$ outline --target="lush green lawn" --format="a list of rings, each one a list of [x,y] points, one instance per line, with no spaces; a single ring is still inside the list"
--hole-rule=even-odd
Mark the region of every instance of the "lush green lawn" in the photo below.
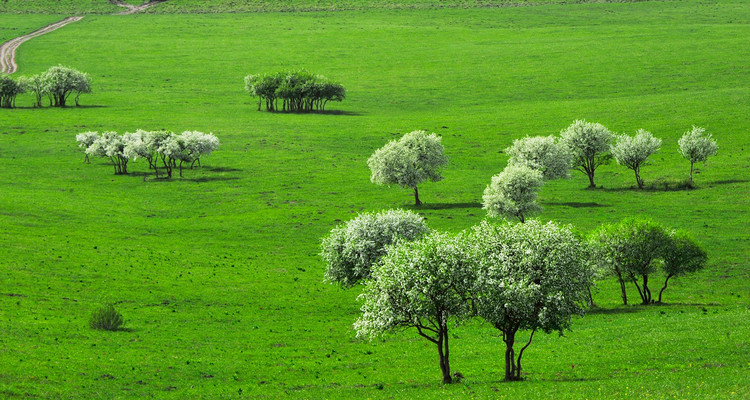
[[[123,9],[112,4],[107,0],[2,0],[0,3],[0,13],[31,13],[54,14],[77,14],[102,13],[106,14],[120,11]]]
[[[146,395],[176,398],[255,398],[475,397],[480,398],[742,398],[750,396],[750,273],[750,214],[750,121],[746,118],[750,95],[749,3],[688,1],[505,8],[179,16],[173,15],[92,16],[20,47],[18,75],[33,74],[59,62],[91,73],[96,93],[82,98],[83,108],[0,110],[0,397],[85,398],[126,398]],[[384,142],[412,129],[426,129],[441,134],[451,162],[444,181],[422,187],[423,212],[432,228],[457,231],[477,223],[485,216],[478,203],[485,185],[506,165],[502,150],[519,136],[556,134],[576,117],[601,122],[619,133],[645,128],[664,140],[663,149],[643,171],[649,190],[637,191],[632,173],[616,165],[603,166],[596,179],[603,189],[588,190],[585,175],[550,183],[539,194],[545,210],[539,217],[573,224],[583,232],[636,213],[693,232],[710,253],[710,267],[701,274],[671,281],[662,307],[620,307],[614,282],[603,282],[595,298],[604,309],[576,321],[565,337],[538,335],[525,358],[526,382],[503,384],[500,341],[493,329],[474,323],[454,329],[452,366],[468,378],[461,384],[442,387],[434,348],[411,331],[371,343],[355,341],[351,325],[358,315],[357,288],[346,291],[321,283],[324,266],[317,255],[320,236],[358,212],[410,206],[410,191],[371,185],[365,159]],[[133,163],[131,176],[117,176],[102,159],[85,166],[73,140],[76,132],[133,129],[212,130],[222,141],[221,149],[183,179],[154,181],[142,161]],[[302,115],[261,113],[242,89],[244,74],[304,67],[344,83],[350,98],[327,107],[340,113]],[[707,127],[719,142],[720,151],[696,177],[698,190],[671,190],[687,176],[689,165],[676,154],[676,139],[693,124]],[[90,311],[106,300],[117,302],[130,330],[105,334],[86,327]],[[0,26],[13,26],[19,17],[0,15]],[[17,105],[31,105],[31,98],[23,96]]]

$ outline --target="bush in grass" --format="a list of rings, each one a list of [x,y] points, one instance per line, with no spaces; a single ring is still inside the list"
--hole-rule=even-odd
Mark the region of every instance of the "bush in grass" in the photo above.
[[[461,237],[434,232],[415,242],[404,241],[388,249],[387,254],[372,269],[372,279],[367,281],[359,299],[363,301],[361,316],[354,325],[358,336],[371,338],[402,329],[415,328],[418,334],[436,346],[438,353],[443,383],[451,383],[453,379],[450,370],[449,325],[471,317],[470,305],[466,298],[472,278],[469,265],[466,261],[465,246]]]
[[[527,137],[515,140],[512,146],[504,150],[509,156],[508,165],[519,165],[528,167],[532,169],[540,171],[545,179],[549,179],[568,178],[573,159],[570,150],[560,139],[557,139],[553,136],[543,137]]]
[[[435,182],[444,179],[440,174],[440,169],[449,163],[444,153],[444,148],[441,142],[441,138],[434,133],[429,134],[425,131],[421,130],[408,133],[398,140],[393,140],[374,152],[368,160],[368,165],[371,170],[371,181],[379,185],[396,184],[403,187],[413,189],[416,206],[423,204],[419,198],[418,185],[427,180]]]
[[[25,85],[22,81],[20,82],[15,80],[6,74],[0,74],[0,108],[11,108],[15,107],[16,96],[25,92]]]
[[[611,152],[619,165],[622,165],[634,171],[638,188],[641,189],[645,186],[640,174],[642,166],[647,165],[647,161],[648,157],[659,150],[662,142],[661,139],[656,138],[649,132],[639,128],[635,136],[631,136],[623,135],[617,136],[616,141],[611,147]]]
[[[43,83],[43,92],[49,96],[50,100],[50,105],[57,107],[65,107],[68,99],[70,95],[75,94],[75,102],[77,107],[79,104],[79,98],[81,94],[92,92],[89,75],[72,68],[59,65],[50,68],[41,75]]]
[[[555,331],[560,333],[569,328],[573,315],[582,315],[589,298],[589,291],[595,272],[588,263],[589,254],[587,248],[568,227],[560,227],[551,222],[544,224],[537,221],[530,221],[524,224],[494,224],[484,221],[468,232],[465,243],[470,247],[466,261],[473,269],[469,279],[472,285],[469,292],[477,315],[501,332],[505,348],[504,356],[505,380],[521,380],[522,357],[537,331],[548,333]],[[516,345],[516,335],[523,330],[531,331],[528,340]]]
[[[683,275],[697,271],[705,267],[707,260],[707,255],[700,245],[686,233],[678,231],[674,231],[669,233],[663,252],[663,259],[662,268],[666,278],[658,296],[658,303],[662,303],[662,294],[666,289],[670,278]]]
[[[561,131],[562,142],[568,147],[573,156],[573,169],[583,172],[588,176],[590,183],[589,187],[594,188],[595,186],[594,180],[595,170],[600,166],[609,162],[611,158],[609,151],[613,135],[607,128],[598,123],[590,123],[583,120],[576,120],[567,128]]]
[[[89,321],[89,325],[92,329],[114,331],[118,330],[124,321],[122,315],[117,311],[115,309],[113,304],[108,303],[93,312]]]
[[[544,184],[544,179],[541,172],[522,165],[508,165],[500,174],[493,176],[491,182],[486,188],[483,195],[483,207],[487,212],[488,216],[493,217],[502,216],[508,218],[518,218],[522,224],[529,215],[541,211],[541,207],[536,202],[538,188]]]
[[[99,137],[98,132],[83,132],[85,133],[80,133],[76,135],[76,140],[80,149],[84,152],[85,156],[84,162],[89,164],[89,155],[86,151]]]
[[[711,134],[706,132],[704,128],[693,126],[692,130],[685,132],[678,142],[679,148],[679,153],[690,162],[690,167],[689,184],[693,183],[694,164],[697,162],[705,162],[709,157],[717,154],[718,147]]]
[[[330,101],[342,101],[346,96],[346,90],[342,85],[332,81],[321,75],[316,75],[304,70],[251,75],[245,76],[245,89],[254,96],[258,97],[258,111],[264,102],[267,111],[278,111],[278,99],[282,99],[282,111],[303,112],[318,110],[325,110],[326,104]]]
[[[351,287],[362,280],[370,278],[372,266],[378,262],[386,253],[386,247],[399,241],[413,241],[428,233],[429,229],[421,216],[411,211],[397,210],[388,210],[377,213],[362,213],[342,226],[334,228],[329,235],[324,238],[321,245],[321,256],[326,263],[328,267],[325,273],[325,280],[333,283],[337,283],[345,287]]]

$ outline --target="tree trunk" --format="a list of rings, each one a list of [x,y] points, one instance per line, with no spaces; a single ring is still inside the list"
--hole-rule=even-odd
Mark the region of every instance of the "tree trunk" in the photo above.
[[[516,368],[514,349],[513,349],[516,331],[515,330],[503,333],[503,339],[506,344],[505,359],[505,381],[511,381],[515,380],[515,366]]]
[[[644,298],[643,300],[643,304],[650,304],[651,302],[651,292],[649,288],[648,287],[648,275],[643,275],[643,294]]]
[[[692,161],[691,160],[690,171],[690,172],[689,182],[692,186],[693,180],[694,162]]]
[[[667,288],[669,279],[674,275],[670,274],[669,274],[666,279],[664,283],[664,285],[659,292],[658,303],[662,303],[662,295],[664,291]]]
[[[631,274],[631,280],[634,284],[635,285],[642,300],[642,304],[646,304],[645,295],[638,283],[636,278],[635,275]]]
[[[448,335],[448,328],[446,323],[441,328],[441,332],[439,332],[439,339],[437,344],[438,348],[440,364],[444,384],[448,384],[452,383],[452,378],[450,372],[449,352]]]
[[[419,198],[419,194],[417,186],[416,186],[412,189],[414,190],[415,204],[416,206],[420,206],[422,203]]]
[[[615,272],[618,278],[619,284],[620,282],[621,292],[621,296],[623,301],[623,305],[627,305],[627,299],[626,286],[623,278],[621,272],[616,270]]]
[[[519,219],[521,223],[525,223],[525,219],[523,213],[518,212],[517,216]]]
[[[516,361],[515,374],[515,379],[517,380],[521,380],[521,369],[522,371],[521,361],[524,351],[528,348],[532,341],[536,329],[537,328],[533,329],[530,335],[529,340],[525,346],[520,349],[518,357]]]
[[[635,167],[637,168],[634,168],[635,175],[637,182],[638,189],[643,189],[643,181],[640,176],[639,171],[639,167]]]
[[[588,290],[589,302],[589,306],[592,307],[597,307],[595,303],[594,302],[592,294],[591,288],[590,286],[586,289]]]

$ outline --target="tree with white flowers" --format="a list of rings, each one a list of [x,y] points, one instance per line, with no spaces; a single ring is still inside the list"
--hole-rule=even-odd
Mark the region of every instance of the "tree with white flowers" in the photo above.
[[[690,162],[690,167],[689,184],[693,183],[694,164],[697,162],[705,162],[709,156],[717,155],[718,147],[716,141],[714,141],[711,134],[706,132],[704,128],[694,126],[691,130],[686,132],[678,141],[679,149],[679,153]]]
[[[486,188],[483,195],[483,206],[489,217],[503,216],[507,218],[516,218],[523,223],[529,215],[541,211],[541,207],[536,202],[538,189],[545,183],[541,172],[522,165],[508,165],[501,173],[492,177],[491,182]]]
[[[23,80],[16,81],[13,78],[6,74],[0,73],[0,108],[11,108],[15,107],[15,102],[17,95],[24,93],[26,90],[26,86]]]
[[[377,151],[369,158],[368,163],[372,173],[371,182],[381,185],[396,184],[403,187],[413,189],[416,206],[422,204],[419,196],[418,185],[427,180],[436,182],[444,179],[440,173],[441,168],[448,164],[448,159],[444,153],[444,149],[439,136],[434,133],[429,134],[425,131],[421,130],[405,134],[401,139],[391,141]]]
[[[661,139],[656,138],[649,132],[639,128],[635,136],[631,136],[623,135],[617,136],[615,144],[612,145],[611,151],[618,164],[626,167],[634,171],[639,190],[644,187],[644,182],[640,175],[641,167],[647,164],[648,157],[659,150],[662,142]]]
[[[350,287],[365,279],[370,279],[372,266],[380,260],[385,254],[388,246],[400,241],[413,241],[428,233],[429,229],[421,216],[411,211],[399,210],[388,210],[376,213],[362,213],[342,226],[335,227],[322,241],[321,248],[321,256],[327,265],[325,280],[333,283],[337,283],[344,287]]]
[[[466,261],[465,246],[461,235],[456,236],[434,232],[419,240],[412,242],[404,241],[394,247],[389,248],[386,255],[372,267],[372,279],[368,280],[359,299],[363,301],[362,315],[354,325],[358,337],[373,338],[389,332],[415,327],[418,334],[436,346],[442,375],[443,383],[452,383],[450,360],[449,329],[451,325],[470,317],[470,303],[466,297],[473,278],[470,266]]]
[[[44,83],[44,87],[43,92],[49,95],[51,105],[58,107],[65,107],[68,99],[71,94],[76,94],[75,99],[76,105],[79,106],[79,96],[83,93],[91,93],[91,87],[89,75],[75,69],[59,65],[50,68],[41,75],[41,78]]]
[[[90,164],[89,155],[86,151],[96,140],[99,136],[98,132],[83,132],[85,133],[80,133],[76,135],[76,140],[80,149],[84,152],[85,156],[84,162]]]
[[[551,136],[544,137],[538,136],[514,140],[513,145],[505,150],[509,156],[508,165],[522,165],[541,172],[544,178],[549,179],[569,178],[569,172],[572,166],[572,154],[570,150],[561,140]]]
[[[103,157],[108,158],[111,160],[115,170],[115,174],[128,174],[127,167],[129,159],[124,153],[125,141],[123,137],[112,131],[104,132],[86,149],[86,154],[90,156]]]
[[[609,151],[613,135],[606,127],[598,123],[591,123],[584,120],[576,120],[568,127],[560,132],[562,140],[572,153],[573,157],[573,169],[583,172],[588,176],[590,183],[589,187],[593,188],[596,187],[594,182],[595,170],[600,166],[608,163],[611,158]]]
[[[583,315],[594,273],[588,262],[588,249],[568,227],[561,227],[552,222],[545,223],[530,221],[524,224],[495,224],[484,221],[467,233],[466,242],[470,248],[468,258],[473,267],[471,297],[476,314],[501,332],[505,348],[504,356],[505,380],[521,380],[522,358],[537,331],[548,333],[555,331],[560,333],[569,328],[573,315]],[[530,331],[528,340],[517,340],[520,331]]]
[[[200,158],[203,156],[209,155],[219,147],[219,139],[211,133],[207,134],[199,131],[185,131],[180,135],[184,143],[186,156],[186,161],[191,163],[190,168],[192,169],[196,161],[200,167]]]

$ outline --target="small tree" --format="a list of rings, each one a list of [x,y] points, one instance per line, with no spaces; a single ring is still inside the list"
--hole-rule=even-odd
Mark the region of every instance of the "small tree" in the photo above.
[[[186,150],[187,156],[186,160],[191,163],[190,168],[192,169],[196,162],[200,166],[200,161],[201,157],[209,155],[219,147],[219,139],[211,133],[205,133],[197,131],[184,131],[181,135]]]
[[[0,108],[11,108],[15,107],[15,100],[18,95],[25,92],[25,85],[17,81],[5,74],[0,74]]]
[[[76,140],[80,149],[84,152],[85,156],[84,163],[90,163],[89,155],[86,151],[99,137],[98,132],[83,132],[85,133],[80,133],[76,135]]]
[[[690,168],[689,183],[693,184],[693,178],[694,164],[697,162],[705,162],[709,157],[717,154],[718,147],[711,134],[706,132],[704,128],[693,126],[692,130],[685,133],[678,141],[679,149],[679,153],[690,162]]]
[[[486,188],[483,195],[483,207],[490,217],[503,216],[510,218],[517,218],[523,223],[528,215],[541,211],[541,207],[536,202],[538,188],[544,185],[544,179],[541,172],[522,165],[509,165],[499,174],[492,177],[491,182]]]
[[[690,236],[683,232],[677,231],[670,232],[670,233],[663,251],[663,261],[662,268],[666,276],[665,282],[659,293],[658,303],[662,303],[662,294],[666,290],[669,279],[675,276],[680,276],[689,273],[695,272],[705,267],[707,256],[706,252]]]
[[[568,148],[561,140],[557,139],[553,136],[543,137],[527,137],[515,140],[512,146],[504,150],[510,157],[508,161],[508,165],[522,165],[541,172],[545,179],[549,179],[568,178],[572,163],[572,154]]]
[[[47,94],[46,91],[47,90],[44,79],[41,74],[37,74],[39,75],[34,75],[23,80],[26,90],[27,91],[33,93],[35,98],[34,105],[36,107],[42,107],[42,98]]]
[[[410,188],[414,190],[415,205],[421,205],[418,189],[418,185],[427,180],[436,182],[443,179],[439,172],[441,168],[448,164],[448,159],[444,153],[444,149],[441,143],[441,138],[434,133],[428,134],[424,130],[406,133],[401,139],[388,142],[385,146],[379,149],[369,158],[368,163],[372,173],[371,178],[372,182],[380,185],[385,184],[397,184],[405,188]]]
[[[634,171],[639,190],[643,188],[644,182],[640,175],[640,168],[647,164],[648,157],[659,150],[662,142],[661,139],[653,137],[651,133],[640,128],[634,137],[623,135],[618,136],[615,144],[611,147],[611,151],[618,164],[626,167]]]
[[[506,350],[504,354],[505,380],[521,380],[522,358],[525,350],[529,347],[536,331],[548,333],[569,329],[573,315],[582,315],[587,302],[594,271],[589,266],[585,244],[580,242],[569,227],[560,227],[551,222],[544,224],[537,221],[530,221],[525,224],[493,224],[483,221],[468,234],[467,241],[473,248],[470,258],[475,269],[475,278],[471,292],[476,313],[492,326],[501,331]],[[526,330],[531,331],[527,342],[516,352],[517,332]]]
[[[72,68],[59,65],[50,68],[41,75],[44,82],[44,92],[50,96],[51,104],[57,107],[65,107],[69,96],[76,92],[76,105],[78,105],[78,98],[81,93],[88,93],[91,91],[90,80],[88,75]]]
[[[573,169],[583,172],[588,176],[590,183],[589,187],[595,188],[594,178],[595,170],[600,166],[609,162],[612,156],[608,153],[613,134],[605,127],[598,123],[590,123],[583,120],[576,120],[567,128],[561,131],[562,142],[569,148],[573,155]]]
[[[337,283],[344,287],[350,287],[364,279],[370,279],[372,266],[380,260],[386,253],[386,247],[399,241],[411,241],[416,240],[428,233],[429,229],[421,216],[411,211],[397,210],[388,210],[377,213],[362,213],[342,226],[334,228],[329,235],[324,238],[321,245],[321,256],[326,263],[328,267],[325,273],[325,280],[333,283]]]
[[[413,242],[402,242],[397,246],[390,248],[385,256],[372,268],[372,279],[367,282],[363,292],[359,297],[363,302],[361,318],[354,324],[358,337],[374,337],[400,329],[415,328],[419,335],[437,346],[443,383],[452,383],[450,368],[449,327],[451,320],[458,322],[469,316],[469,303],[465,296],[472,274],[465,260],[464,245],[460,236],[452,236],[434,232],[420,240]]]
[[[125,153],[124,154],[125,143],[124,137],[119,135],[115,132],[109,131],[111,132],[103,132],[86,150],[86,154],[90,156],[106,157],[110,159],[114,167],[115,174],[127,174],[127,164],[129,160]]]

